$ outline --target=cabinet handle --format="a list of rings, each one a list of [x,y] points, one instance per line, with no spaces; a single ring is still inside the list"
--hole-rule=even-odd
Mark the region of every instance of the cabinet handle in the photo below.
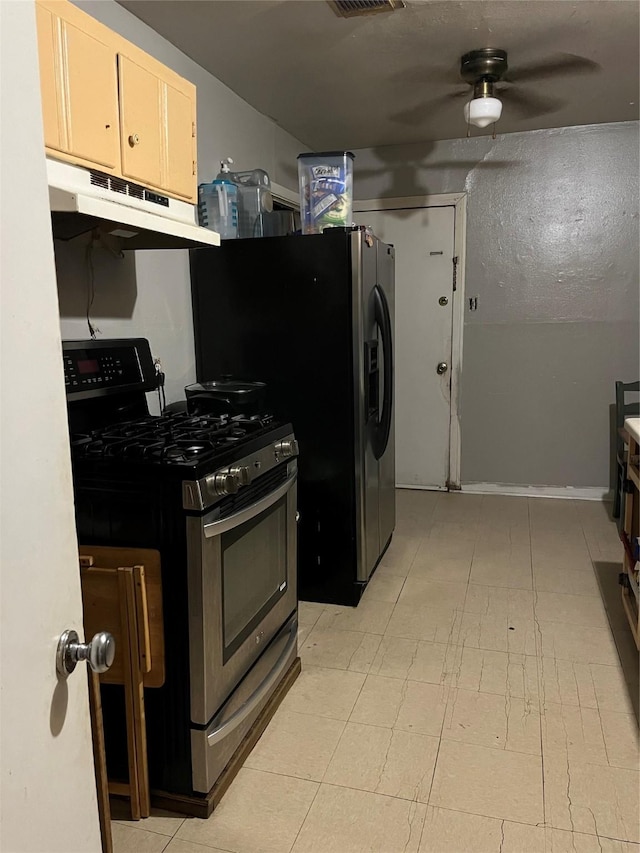
[[[139,135],[137,134],[131,134],[128,139],[130,146],[133,147],[139,144],[140,140]]]

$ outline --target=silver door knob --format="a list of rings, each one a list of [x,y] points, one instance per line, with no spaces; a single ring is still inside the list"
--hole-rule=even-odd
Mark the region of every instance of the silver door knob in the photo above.
[[[441,296],[438,301],[440,306],[444,306],[448,305],[448,301],[449,301],[447,296]]]
[[[105,631],[97,633],[89,643],[81,643],[75,630],[65,630],[60,638],[57,649],[56,660],[56,666],[58,674],[65,678],[73,672],[78,662],[86,660],[93,671],[99,673],[107,671],[112,665],[115,655],[115,640],[112,634]]]
[[[448,364],[445,362],[440,362],[437,366],[437,373],[440,375],[444,374],[448,369]]]

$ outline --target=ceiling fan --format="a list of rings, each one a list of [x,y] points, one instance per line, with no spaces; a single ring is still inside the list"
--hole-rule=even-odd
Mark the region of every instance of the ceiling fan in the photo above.
[[[452,98],[467,97],[467,102],[464,107],[464,115],[468,128],[472,124],[482,129],[498,121],[502,112],[502,97],[509,108],[528,118],[535,117],[556,111],[563,103],[559,98],[527,89],[517,84],[539,81],[566,74],[579,74],[592,73],[600,69],[599,64],[587,58],[571,54],[558,54],[543,62],[514,69],[509,68],[506,50],[491,48],[482,48],[465,53],[460,59],[460,76],[467,85],[437,98],[395,115],[397,121],[408,124],[420,124],[440,102],[449,102]],[[471,99],[468,90],[472,86]]]

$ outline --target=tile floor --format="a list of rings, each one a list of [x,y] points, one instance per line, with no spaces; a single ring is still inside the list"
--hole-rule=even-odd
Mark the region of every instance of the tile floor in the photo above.
[[[398,491],[398,526],[392,543],[357,610],[302,602],[300,609],[302,673],[215,813],[207,822],[160,814],[138,823],[114,822],[115,853],[463,853],[640,853],[638,727],[592,564],[606,562],[615,573],[621,545],[602,505],[586,502]]]

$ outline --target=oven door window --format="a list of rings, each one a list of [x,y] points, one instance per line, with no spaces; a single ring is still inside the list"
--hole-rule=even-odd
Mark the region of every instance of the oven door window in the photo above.
[[[228,660],[258,625],[277,600],[285,594],[287,586],[287,495],[263,513],[238,527],[221,535],[224,662]]]

